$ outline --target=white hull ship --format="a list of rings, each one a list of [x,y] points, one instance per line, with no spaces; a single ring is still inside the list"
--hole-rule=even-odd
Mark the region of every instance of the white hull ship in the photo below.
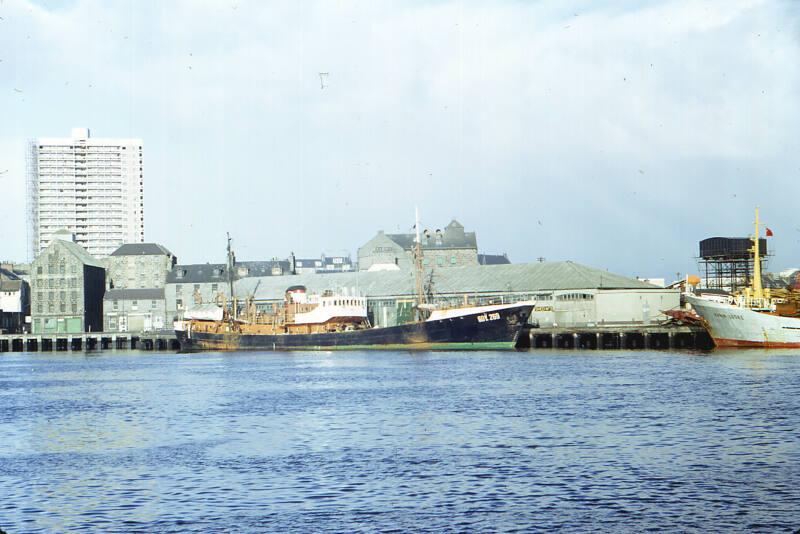
[[[772,309],[759,310],[738,304],[733,298],[729,303],[696,296],[685,296],[687,300],[702,318],[709,333],[718,347],[800,348],[800,318],[777,315]]]
[[[752,284],[744,290],[743,294],[732,296],[720,296],[716,295],[700,296],[689,294],[685,295],[686,300],[701,317],[705,326],[717,347],[790,348],[800,348],[800,296],[795,292],[790,291],[778,298],[769,290],[762,287],[761,276],[761,258],[759,248],[759,226],[758,209],[756,209],[755,230],[753,240],[753,273]]]

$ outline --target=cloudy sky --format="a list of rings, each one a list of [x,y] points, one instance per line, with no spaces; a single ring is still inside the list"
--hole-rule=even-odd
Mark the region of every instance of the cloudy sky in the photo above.
[[[773,270],[800,265],[800,3],[788,1],[628,2],[327,1],[323,2],[201,1],[140,2],[0,0],[0,258],[26,259],[25,186],[25,141],[38,136],[66,136],[72,127],[89,127],[96,137],[141,137],[144,141],[146,239],[167,245],[184,262],[224,261],[225,231],[233,233],[239,259],[263,259],[356,249],[380,230],[408,230],[417,204],[425,226],[437,229],[455,218],[478,235],[479,248],[488,253],[507,252],[514,262],[567,259],[629,275],[671,277],[677,272],[696,271],[697,242],[704,237],[747,235],[756,204],[775,235]],[[321,88],[320,72],[330,73]]]

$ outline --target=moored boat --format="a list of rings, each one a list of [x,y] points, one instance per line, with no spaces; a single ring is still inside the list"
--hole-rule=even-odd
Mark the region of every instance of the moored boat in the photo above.
[[[699,315],[717,347],[800,348],[800,296],[791,291],[777,298],[769,289],[762,288],[761,275],[761,259],[759,248],[759,226],[758,209],[756,209],[755,230],[753,240],[753,275],[751,284],[740,295],[685,295],[685,299]]]
[[[686,299],[702,318],[704,323],[716,346],[721,348],[728,347],[796,348],[800,347],[800,318],[780,315],[774,311],[778,306],[760,309],[737,303],[735,297],[727,301],[687,295]]]
[[[345,349],[405,349],[428,350],[513,349],[535,306],[534,302],[468,306],[442,309],[428,303],[423,285],[422,252],[418,230],[414,253],[416,286],[416,321],[393,326],[373,327],[368,320],[367,301],[364,296],[326,291],[321,294],[308,294],[304,286],[291,286],[285,291],[283,303],[268,310],[258,309],[250,297],[242,310],[234,299],[228,308],[203,309],[186,313],[181,321],[176,321],[175,332],[183,350],[322,350]],[[229,292],[234,295],[231,275],[233,263],[229,237],[228,242]]]
[[[527,321],[534,306],[530,301],[512,304],[474,307],[447,310],[446,316],[387,327],[371,327],[363,321],[346,320],[336,312],[326,321],[313,323],[273,322],[274,316],[261,323],[250,323],[239,320],[209,321],[192,319],[176,324],[176,334],[183,350],[354,350],[358,349],[385,350],[471,350],[514,349],[518,338]],[[364,299],[364,316],[366,316],[366,304]]]

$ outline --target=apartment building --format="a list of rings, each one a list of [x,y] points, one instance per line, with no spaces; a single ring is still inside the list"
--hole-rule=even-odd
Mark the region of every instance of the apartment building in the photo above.
[[[30,142],[28,158],[28,214],[31,240],[29,253],[32,259],[48,246],[58,230],[65,229],[75,235],[75,242],[95,257],[106,257],[124,243],[144,242],[142,139],[92,138],[87,128],[72,129],[70,138],[38,138]]]

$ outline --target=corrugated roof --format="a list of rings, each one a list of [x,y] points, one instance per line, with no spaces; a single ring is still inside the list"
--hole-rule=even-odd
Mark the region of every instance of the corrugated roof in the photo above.
[[[598,269],[571,262],[551,262],[545,263],[467,266],[435,270],[433,278],[434,292],[441,294],[527,292],[559,290],[594,289],[661,289],[654,285]],[[384,297],[414,294],[415,281],[413,271],[397,271],[303,274],[286,277],[258,277],[243,279],[236,282],[235,291],[238,296],[248,296],[256,289],[256,299],[280,299],[290,285],[304,284],[311,294],[339,288],[352,288],[369,297]]]
[[[105,291],[104,300],[155,300],[164,299],[164,288],[138,288],[136,289],[113,289]]]
[[[172,255],[170,251],[161,245],[156,243],[127,243],[122,245],[111,254],[111,256],[150,255]]]

